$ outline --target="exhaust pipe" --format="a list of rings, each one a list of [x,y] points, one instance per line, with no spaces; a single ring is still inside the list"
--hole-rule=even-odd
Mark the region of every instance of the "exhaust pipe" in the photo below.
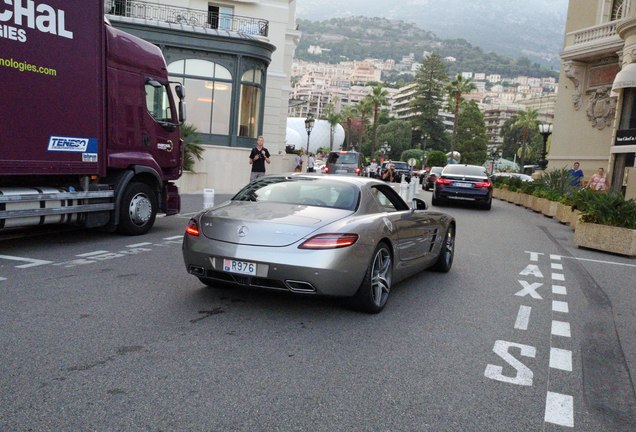
[[[193,265],[189,266],[188,271],[189,273],[194,275],[198,277],[204,277],[205,273],[205,271],[203,267],[195,266],[191,266]]]
[[[286,283],[290,290],[290,291],[300,293],[316,293],[316,290],[314,286],[308,282],[300,281],[287,280]]]

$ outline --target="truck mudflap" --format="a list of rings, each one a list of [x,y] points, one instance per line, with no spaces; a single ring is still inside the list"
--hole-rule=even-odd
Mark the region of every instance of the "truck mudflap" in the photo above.
[[[166,182],[164,185],[163,198],[164,196],[163,210],[166,215],[174,215],[180,213],[180,198],[178,188],[174,183],[170,182]]]

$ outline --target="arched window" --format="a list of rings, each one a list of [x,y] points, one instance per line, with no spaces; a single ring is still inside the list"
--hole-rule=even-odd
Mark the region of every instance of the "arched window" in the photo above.
[[[624,17],[626,11],[622,10],[624,9],[624,0],[613,0],[612,4],[611,15],[610,20],[613,21],[618,20]]]
[[[261,101],[263,72],[259,69],[249,69],[242,75],[241,82],[241,90],[238,135],[247,137],[256,138],[259,130],[260,114],[260,105]]]
[[[171,80],[180,82],[185,86],[187,93],[187,108],[188,122],[194,125],[199,133],[226,135],[230,133],[229,129],[232,97],[232,76],[229,70],[220,64],[205,60],[195,59],[186,59],[173,62],[168,65],[168,72]]]

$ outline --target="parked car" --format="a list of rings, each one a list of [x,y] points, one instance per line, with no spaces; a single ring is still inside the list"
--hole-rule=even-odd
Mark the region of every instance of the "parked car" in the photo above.
[[[328,174],[338,174],[362,176],[365,176],[364,165],[364,158],[361,153],[350,151],[340,151],[336,152],[330,152],[327,158],[325,173]]]
[[[427,191],[433,188],[434,185],[437,178],[441,173],[443,169],[443,167],[433,166],[429,171],[425,179],[422,183],[422,188]]]
[[[382,179],[386,171],[393,167],[395,173],[393,182],[401,182],[403,177],[405,178],[405,181],[410,182],[411,176],[411,171],[407,163],[402,161],[386,161],[381,164],[380,169],[380,178]]]
[[[425,202],[415,198],[411,208],[391,186],[379,180],[365,177],[299,175],[276,175],[264,176],[246,186],[229,201],[211,209],[206,209],[190,219],[185,232],[182,249],[186,270],[207,285],[232,284],[261,289],[286,290],[294,293],[349,297],[356,308],[372,313],[382,311],[388,299],[393,284],[427,268],[447,273],[453,265],[456,221],[445,213],[427,211]]]
[[[491,209],[492,199],[492,184],[486,170],[483,166],[453,164],[448,164],[442,171],[439,177],[436,179],[433,191],[432,204],[439,205],[445,201],[453,201],[472,202],[480,205],[487,210]]]

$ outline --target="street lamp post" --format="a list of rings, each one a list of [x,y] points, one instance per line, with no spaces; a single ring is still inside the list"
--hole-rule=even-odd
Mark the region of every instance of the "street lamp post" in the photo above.
[[[381,146],[380,149],[382,156],[383,161],[384,159],[385,154],[391,151],[391,147],[386,140]]]
[[[547,168],[548,162],[546,158],[547,154],[547,142],[548,138],[552,133],[552,129],[553,125],[550,123],[543,123],[539,125],[539,131],[543,138],[543,143],[541,155],[541,159],[539,162],[539,166],[541,170],[545,170]]]
[[[305,121],[305,128],[307,132],[307,155],[309,155],[309,149],[310,135],[314,125],[315,120],[312,115],[313,114],[309,113]]]

